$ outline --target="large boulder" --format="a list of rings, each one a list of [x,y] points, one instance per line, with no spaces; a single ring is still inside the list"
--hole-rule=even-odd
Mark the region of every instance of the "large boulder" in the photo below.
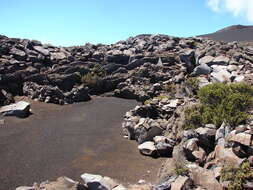
[[[191,171],[190,174],[191,179],[193,180],[195,185],[198,185],[207,189],[214,190],[221,190],[223,189],[221,185],[216,179],[213,172],[206,169],[200,167],[196,165],[191,165],[190,170]]]
[[[84,182],[88,187],[89,190],[110,190],[118,186],[119,184],[115,181],[112,179],[108,177],[104,177],[100,175],[96,175],[87,173],[85,173],[81,175],[81,177]]]
[[[12,116],[21,117],[25,117],[29,116],[30,112],[30,103],[23,101],[19,101],[21,102],[18,102],[14,104],[9,105],[1,107],[0,109],[0,113],[4,115],[5,116]]]

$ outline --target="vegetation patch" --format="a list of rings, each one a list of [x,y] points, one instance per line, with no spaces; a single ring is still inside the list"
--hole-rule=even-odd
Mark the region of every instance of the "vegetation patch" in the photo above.
[[[230,126],[234,127],[243,122],[249,117],[248,110],[252,107],[253,103],[253,87],[247,84],[243,83],[223,84],[225,83],[213,83],[202,88],[198,91],[198,95],[201,105],[197,106],[185,110],[185,124],[184,129],[194,128],[198,128],[202,124],[206,124],[210,123],[215,124],[218,128],[222,123],[225,120]]]
[[[178,175],[184,176],[188,176],[190,172],[189,168],[187,168],[184,164],[180,162],[176,162],[175,166],[175,170],[174,170],[176,174],[176,175],[180,176]]]
[[[100,80],[107,75],[105,70],[98,64],[96,64],[88,73],[82,76],[81,77],[81,82],[90,87],[91,87],[95,86],[98,82]]]
[[[198,78],[196,77],[190,77],[186,80],[185,85],[190,88],[191,88],[191,89],[194,95],[195,94],[196,95],[199,89],[199,84],[200,82]]]
[[[152,100],[156,99],[160,101],[165,100],[171,99],[172,98],[168,95],[159,95],[159,96],[149,99],[144,102],[144,105],[150,104],[152,101]]]
[[[252,180],[253,178],[253,171],[250,166],[250,163],[248,162],[244,162],[240,167],[236,167],[231,165],[224,165],[221,171],[221,181],[230,181],[230,183],[228,189],[229,190],[243,190],[244,188],[243,186],[247,180]]]

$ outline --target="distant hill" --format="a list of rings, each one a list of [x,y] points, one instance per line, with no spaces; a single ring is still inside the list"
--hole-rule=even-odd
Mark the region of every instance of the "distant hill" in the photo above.
[[[253,26],[236,25],[232,25],[234,26],[227,27],[216,32],[208,34],[202,35],[200,36],[205,37],[207,37],[214,40],[229,42],[235,41],[246,42],[253,42]]]

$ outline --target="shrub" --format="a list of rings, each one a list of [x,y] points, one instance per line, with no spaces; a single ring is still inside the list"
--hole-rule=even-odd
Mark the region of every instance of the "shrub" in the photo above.
[[[81,82],[88,86],[91,86],[89,87],[95,86],[100,78],[98,75],[90,72],[85,75],[81,77]]]
[[[185,83],[186,86],[192,89],[192,92],[195,94],[197,94],[197,92],[199,89],[199,82],[200,82],[198,78],[196,77],[191,77],[187,79]]]
[[[215,83],[206,86],[202,88],[198,91],[198,96],[200,100],[201,105],[196,105],[192,107],[185,110],[185,123],[183,126],[184,129],[192,129],[197,128],[204,124],[212,123],[217,126],[221,125],[223,121],[226,121],[232,128],[243,122],[249,117],[248,111],[250,107],[251,108],[253,104],[253,87],[244,83],[230,84],[219,83]]]
[[[156,99],[160,101],[163,100],[172,98],[168,95],[159,95],[159,96],[149,99],[144,102],[144,105],[150,104],[154,98],[155,99]]]
[[[204,123],[212,123],[216,125],[216,126],[220,126],[224,120],[228,122],[231,126],[235,126],[246,120],[249,117],[247,112],[253,104],[253,89],[251,86],[244,83],[233,84],[215,83],[206,86],[202,88],[198,92],[198,96],[203,106],[202,118]]]
[[[175,170],[174,170],[177,175],[186,176],[188,176],[190,171],[189,170],[184,164],[180,162],[176,162],[175,165]]]
[[[229,190],[242,190],[244,189],[243,185],[244,185],[247,179],[252,179],[253,177],[253,171],[250,166],[249,162],[244,162],[240,167],[236,167],[231,165],[224,165],[221,171],[221,181],[230,181],[230,183],[228,189]]]
[[[185,121],[183,127],[184,130],[193,129],[195,129],[201,126],[203,122],[202,113],[203,115],[203,106],[201,105],[193,105],[193,106],[186,109],[185,110],[184,112],[185,116]]]

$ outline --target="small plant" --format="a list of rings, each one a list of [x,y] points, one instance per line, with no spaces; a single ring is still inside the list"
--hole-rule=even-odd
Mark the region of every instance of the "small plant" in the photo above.
[[[85,75],[81,77],[81,82],[88,86],[92,86],[96,85],[100,77],[97,75],[93,73],[90,72]]]
[[[81,77],[81,82],[88,86],[92,87],[96,85],[100,79],[106,76],[107,75],[105,70],[98,64],[96,64],[88,73],[82,76]]]
[[[175,95],[176,93],[176,85],[174,84],[167,84],[165,85],[164,85],[163,89],[167,92],[172,95]]]
[[[159,95],[159,96],[149,99],[144,102],[144,105],[150,104],[152,101],[152,100],[156,99],[160,101],[163,100],[164,100],[172,98],[168,95]]]
[[[176,162],[175,166],[175,170],[174,170],[177,175],[186,176],[188,176],[190,171],[189,170],[184,164],[180,162]]]
[[[183,127],[184,130],[193,129],[195,129],[199,127],[203,124],[203,116],[202,118],[203,110],[203,106],[198,104],[199,105],[193,105],[193,106],[186,109],[185,110],[184,112],[185,116],[185,121]]]
[[[191,77],[187,79],[185,83],[187,87],[191,88],[193,93],[196,94],[197,94],[197,92],[199,89],[199,82],[200,82],[198,78],[196,77]]]
[[[253,171],[250,166],[250,163],[248,162],[244,162],[240,167],[236,167],[232,165],[224,165],[221,171],[221,181],[230,181],[230,183],[228,189],[229,190],[242,190],[244,189],[243,185],[244,185],[247,179],[252,179],[253,177]]]

